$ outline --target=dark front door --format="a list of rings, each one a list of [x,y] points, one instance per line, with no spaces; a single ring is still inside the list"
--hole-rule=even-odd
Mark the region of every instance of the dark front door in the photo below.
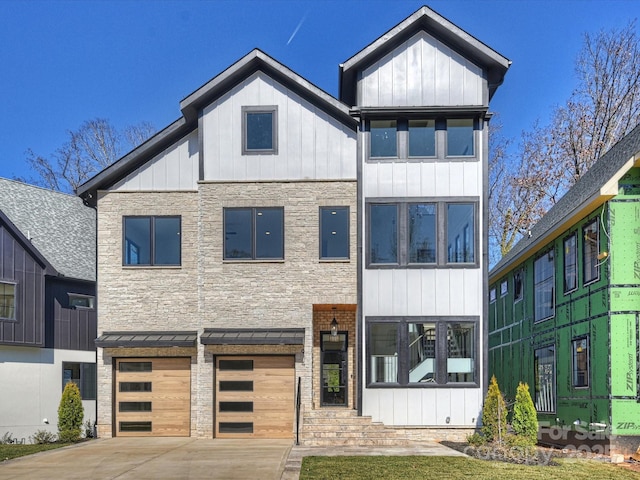
[[[329,332],[321,332],[321,402],[323,406],[347,406],[347,380],[348,376],[347,359],[347,332],[342,332],[333,338]]]

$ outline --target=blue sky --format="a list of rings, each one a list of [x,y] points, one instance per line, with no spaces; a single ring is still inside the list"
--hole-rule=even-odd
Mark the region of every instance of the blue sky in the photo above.
[[[0,177],[29,176],[25,160],[27,148],[46,157],[66,140],[66,131],[78,128],[83,121],[98,117],[106,118],[119,128],[149,120],[159,131],[180,116],[179,101],[254,48],[261,49],[330,94],[337,95],[339,65],[425,4],[514,62],[491,104],[491,110],[500,114],[506,136],[517,138],[537,119],[546,122],[553,107],[565,100],[575,85],[574,62],[582,44],[584,33],[619,27],[640,16],[640,1],[634,0],[386,0],[296,1],[292,0],[110,1],[2,0],[0,6]]]

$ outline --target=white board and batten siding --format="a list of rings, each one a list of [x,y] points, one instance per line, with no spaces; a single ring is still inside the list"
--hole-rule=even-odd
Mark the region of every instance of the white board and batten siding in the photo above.
[[[338,120],[312,104],[262,72],[256,72],[211,104],[203,109],[203,152],[205,181],[356,180],[356,132],[347,127]],[[278,154],[242,155],[242,110],[243,106],[277,106]]]
[[[487,83],[484,77],[482,69],[425,32],[419,32],[401,45],[364,70],[358,88],[358,106],[439,106],[484,105],[488,103]]]
[[[196,129],[195,131],[184,137],[115,184],[111,189],[117,191],[196,191],[199,174],[198,139],[198,133]]]

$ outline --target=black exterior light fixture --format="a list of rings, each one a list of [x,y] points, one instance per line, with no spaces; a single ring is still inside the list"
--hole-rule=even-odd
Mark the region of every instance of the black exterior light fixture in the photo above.
[[[330,335],[332,339],[333,339],[337,338],[338,334],[338,324],[336,320],[335,315],[330,325]]]

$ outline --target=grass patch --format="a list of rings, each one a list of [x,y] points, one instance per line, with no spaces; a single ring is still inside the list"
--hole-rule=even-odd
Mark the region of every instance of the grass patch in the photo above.
[[[604,478],[615,480],[638,479],[638,473],[626,468],[592,460],[558,459],[559,466],[533,466],[487,461],[462,457],[414,456],[349,456],[315,457],[303,458],[300,480],[363,479],[374,479],[423,480],[427,478],[466,479],[470,478],[487,480],[519,478],[549,480],[574,480],[578,478]]]
[[[40,452],[60,448],[71,444],[69,443],[50,443],[48,444],[0,444],[0,462]]]

